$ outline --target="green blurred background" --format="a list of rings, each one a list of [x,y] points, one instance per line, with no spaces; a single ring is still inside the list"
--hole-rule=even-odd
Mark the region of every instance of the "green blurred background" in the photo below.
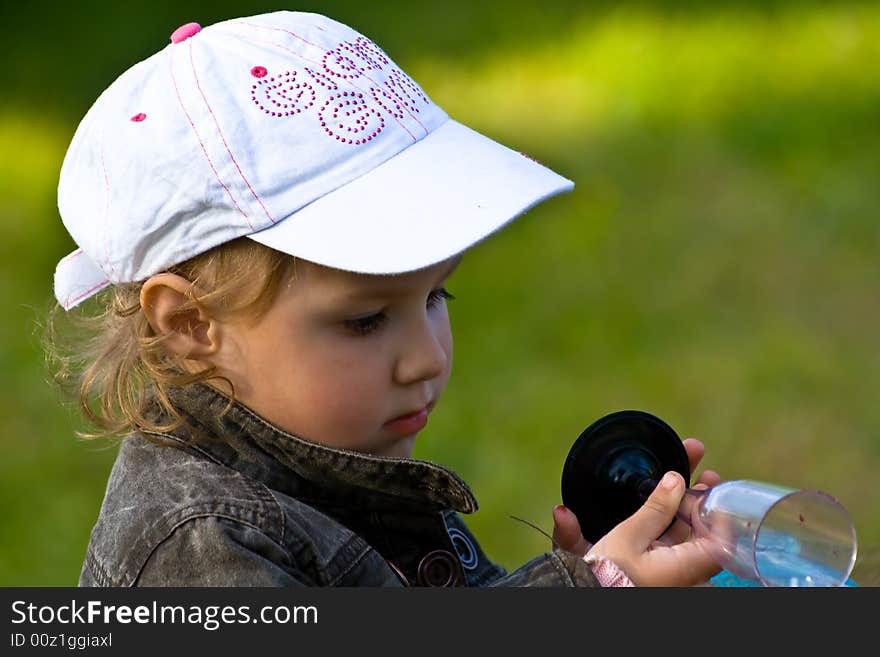
[[[40,323],[49,306],[55,262],[73,248],[56,212],[55,189],[60,163],[78,121],[101,91],[126,68],[163,47],[178,24],[219,20],[277,9],[316,10],[349,24],[380,44],[451,116],[573,178],[576,190],[539,206],[508,228],[474,248],[450,282],[457,358],[450,386],[418,443],[415,455],[450,465],[472,485],[482,508],[468,520],[491,556],[510,569],[549,547],[549,540],[511,515],[552,531],[551,508],[560,501],[560,469],[571,444],[589,423],[608,412],[633,407],[657,413],[685,437],[699,437],[708,447],[704,463],[727,479],[750,478],[825,490],[838,497],[854,515],[862,551],[853,577],[862,584],[879,582],[875,545],[880,544],[880,403],[878,176],[880,168],[880,7],[876,2],[590,2],[582,1],[273,2],[154,0],[142,3],[1,3],[0,8],[0,219],[4,232],[0,245],[0,383],[0,586],[75,586],[116,446],[74,439],[79,422],[48,383],[39,346]]]

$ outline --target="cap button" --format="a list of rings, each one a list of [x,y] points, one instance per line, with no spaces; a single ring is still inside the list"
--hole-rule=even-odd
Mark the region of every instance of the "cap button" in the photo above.
[[[179,43],[196,34],[201,30],[201,26],[198,23],[193,22],[182,25],[171,34],[170,39],[172,43]]]

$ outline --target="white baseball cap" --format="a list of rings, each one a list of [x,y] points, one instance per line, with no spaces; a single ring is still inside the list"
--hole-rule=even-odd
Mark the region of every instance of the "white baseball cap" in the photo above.
[[[79,124],[61,167],[57,204],[64,224],[79,248],[61,260],[55,271],[55,296],[67,310],[113,283],[137,282],[229,240],[245,236],[280,251],[333,268],[368,274],[396,274],[428,267],[464,251],[544,199],[573,188],[573,183],[533,160],[454,121],[372,41],[337,21],[312,13],[278,12],[220,22],[203,29],[194,22],[177,29],[164,49],[127,70],[102,93]]]

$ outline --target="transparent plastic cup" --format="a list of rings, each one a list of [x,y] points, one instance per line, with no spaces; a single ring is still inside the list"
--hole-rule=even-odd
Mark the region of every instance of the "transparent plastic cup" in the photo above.
[[[715,560],[726,570],[744,579],[775,587],[842,587],[849,577],[856,560],[857,544],[855,528],[850,515],[843,505],[830,495],[816,490],[799,490],[757,481],[736,480],[722,483],[707,490],[688,489],[679,512],[679,517],[689,523],[697,536],[705,538]]]
[[[752,480],[733,480],[705,490],[688,488],[677,514],[705,544],[720,566],[737,577],[766,586],[783,587],[805,586],[822,587],[845,586],[855,563],[857,549],[856,530],[847,509],[832,496],[817,490],[800,490]],[[661,419],[645,411],[623,410],[601,417],[583,431],[568,453],[562,472],[562,503],[576,514],[584,537],[594,543],[638,510],[666,472],[676,471],[689,483],[691,474],[688,455],[676,432]]]

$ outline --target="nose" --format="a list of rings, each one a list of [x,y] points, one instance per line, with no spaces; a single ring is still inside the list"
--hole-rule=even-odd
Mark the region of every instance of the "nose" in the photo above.
[[[394,377],[396,382],[402,385],[424,380],[434,379],[442,375],[449,365],[451,342],[448,325],[434,320],[426,315],[407,328],[394,368]]]

